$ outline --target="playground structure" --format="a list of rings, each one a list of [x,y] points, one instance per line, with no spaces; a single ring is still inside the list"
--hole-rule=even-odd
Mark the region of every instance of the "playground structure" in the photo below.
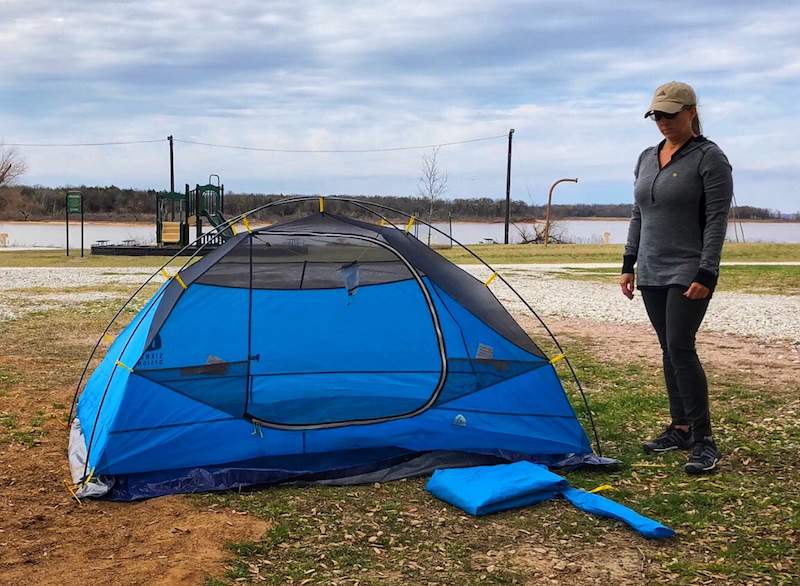
[[[184,193],[169,191],[156,194],[156,245],[114,244],[98,243],[91,246],[92,254],[136,256],[149,255],[191,255],[200,248],[205,252],[212,250],[234,236],[235,228],[224,218],[224,186],[221,182],[219,175],[211,174],[206,185],[196,184],[193,189],[186,183]],[[195,227],[196,235],[194,239],[190,238],[191,225]],[[209,231],[204,233],[204,219],[208,224]]]
[[[190,189],[190,184],[185,184],[185,193],[169,192],[157,194],[156,217],[157,244],[161,247],[172,245],[186,246],[189,242],[190,225],[195,224],[196,238],[203,236],[203,219],[207,220],[211,227],[216,229],[226,223],[224,216],[224,185],[221,184],[219,175],[211,174],[207,184],[203,185],[196,184],[194,189]],[[209,238],[215,240],[209,244],[221,244],[235,234],[230,226],[209,234]]]

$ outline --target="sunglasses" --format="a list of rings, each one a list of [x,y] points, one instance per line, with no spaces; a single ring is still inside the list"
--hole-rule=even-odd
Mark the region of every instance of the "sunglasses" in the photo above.
[[[691,106],[687,106],[678,112],[672,113],[668,113],[660,111],[652,111],[648,113],[647,117],[651,118],[657,122],[663,119],[671,120],[675,118],[680,112],[688,110],[692,107]]]

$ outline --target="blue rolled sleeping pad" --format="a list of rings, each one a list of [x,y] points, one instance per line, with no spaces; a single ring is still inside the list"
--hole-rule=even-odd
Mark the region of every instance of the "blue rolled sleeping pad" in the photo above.
[[[585,512],[622,521],[645,537],[654,539],[667,538],[675,535],[674,530],[636,512],[629,508],[603,496],[575,488],[570,487],[562,492],[562,496],[577,508]]]
[[[673,530],[622,505],[602,496],[571,487],[566,479],[551,472],[544,466],[525,461],[515,463],[454,469],[436,470],[425,487],[434,495],[474,516],[479,516],[514,508],[528,506],[561,495],[578,509],[600,516],[621,520],[646,538],[665,538],[674,536]]]

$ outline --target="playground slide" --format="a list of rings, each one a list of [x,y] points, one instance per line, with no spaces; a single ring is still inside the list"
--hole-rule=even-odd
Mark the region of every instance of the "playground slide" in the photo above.
[[[226,220],[222,214],[218,212],[210,213],[203,211],[201,215],[208,220],[209,223],[216,228],[226,223]],[[226,240],[234,236],[234,233],[231,227],[226,227],[219,231],[219,234]]]

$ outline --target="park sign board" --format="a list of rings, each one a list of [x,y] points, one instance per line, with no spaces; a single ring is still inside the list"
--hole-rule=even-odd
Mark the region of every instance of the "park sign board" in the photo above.
[[[81,213],[81,193],[76,191],[71,191],[67,193],[67,213]]]
[[[82,258],[84,255],[84,217],[81,191],[68,191],[66,195],[65,223],[66,233],[66,255],[69,256],[69,217],[71,213],[80,214],[81,232],[80,249]]]

